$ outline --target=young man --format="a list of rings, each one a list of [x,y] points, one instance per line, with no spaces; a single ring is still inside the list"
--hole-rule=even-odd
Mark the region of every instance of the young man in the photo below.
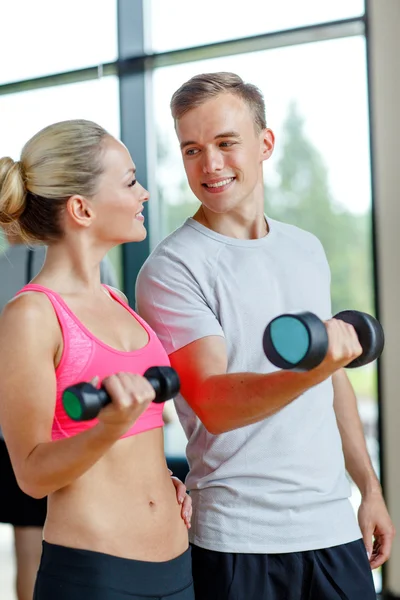
[[[158,246],[143,267],[137,282],[138,310],[159,335],[181,380],[181,395],[175,403],[188,439],[187,453],[190,469],[187,484],[193,499],[194,515],[191,536],[196,599],[281,600],[375,599],[371,570],[387,560],[394,532],[377,479],[369,459],[353,391],[343,367],[361,353],[354,328],[330,317],[330,272],[322,246],[314,236],[302,230],[264,217],[262,163],[273,153],[274,135],[266,126],[264,101],[259,90],[230,72],[199,75],[182,85],[172,98],[171,107],[188,181],[201,204],[198,212]],[[329,352],[320,366],[306,373],[276,371],[262,353],[262,335],[267,322],[283,312],[310,310],[326,321],[329,340]],[[349,500],[350,490],[345,467],[363,494],[358,525]]]

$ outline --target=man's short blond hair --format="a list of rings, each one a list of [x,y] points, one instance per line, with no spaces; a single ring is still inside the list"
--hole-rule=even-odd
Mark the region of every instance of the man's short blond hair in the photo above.
[[[205,102],[223,93],[229,93],[240,97],[249,107],[254,115],[254,119],[257,130],[261,131],[266,128],[265,104],[263,96],[260,90],[254,85],[249,83],[245,83],[238,75],[230,72],[218,72],[214,73],[207,73],[196,75],[183,84],[173,95],[170,104],[171,112],[175,122],[180,119],[183,115],[192,109],[201,105]]]

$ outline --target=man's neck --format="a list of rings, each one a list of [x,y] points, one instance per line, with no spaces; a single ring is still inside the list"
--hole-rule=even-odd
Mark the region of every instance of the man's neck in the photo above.
[[[268,234],[269,230],[268,224],[262,211],[258,213],[245,215],[232,212],[230,213],[214,213],[201,205],[199,209],[192,218],[209,229],[225,236],[238,239],[258,239],[264,237]]]

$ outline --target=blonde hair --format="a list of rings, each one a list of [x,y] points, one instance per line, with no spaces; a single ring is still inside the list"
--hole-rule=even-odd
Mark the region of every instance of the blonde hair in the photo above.
[[[88,197],[93,196],[97,189],[98,179],[103,171],[102,158],[102,142],[109,134],[105,129],[93,122],[85,120],[69,120],[53,124],[41,130],[28,141],[23,148],[19,162],[8,157],[0,158],[0,226],[19,235],[28,243],[48,243],[59,240],[63,236],[62,217],[66,202],[71,196],[78,194]]]
[[[173,95],[170,104],[171,112],[175,122],[181,118],[188,111],[201,105],[205,102],[223,93],[230,93],[239,97],[247,104],[253,113],[256,127],[259,132],[266,128],[265,104],[263,96],[260,90],[253,84],[246,83],[236,74],[229,72],[217,72],[215,73],[207,73],[196,75],[183,84]]]

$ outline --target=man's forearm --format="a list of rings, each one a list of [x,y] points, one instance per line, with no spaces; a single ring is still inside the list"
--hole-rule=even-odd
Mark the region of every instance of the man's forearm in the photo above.
[[[207,429],[214,434],[222,433],[254,423],[272,415],[293,401],[308,389],[316,385],[326,379],[328,375],[322,370],[315,369],[309,372],[299,373],[288,371],[280,371],[269,374],[239,373],[216,375],[206,378],[199,387],[195,396],[193,408]]]
[[[341,436],[344,456],[347,470],[363,496],[377,491],[381,492],[379,481],[374,470],[369,456],[361,421],[358,411],[356,397],[350,382],[344,370],[342,369],[335,373],[332,378],[334,390],[334,407],[339,430]]]

